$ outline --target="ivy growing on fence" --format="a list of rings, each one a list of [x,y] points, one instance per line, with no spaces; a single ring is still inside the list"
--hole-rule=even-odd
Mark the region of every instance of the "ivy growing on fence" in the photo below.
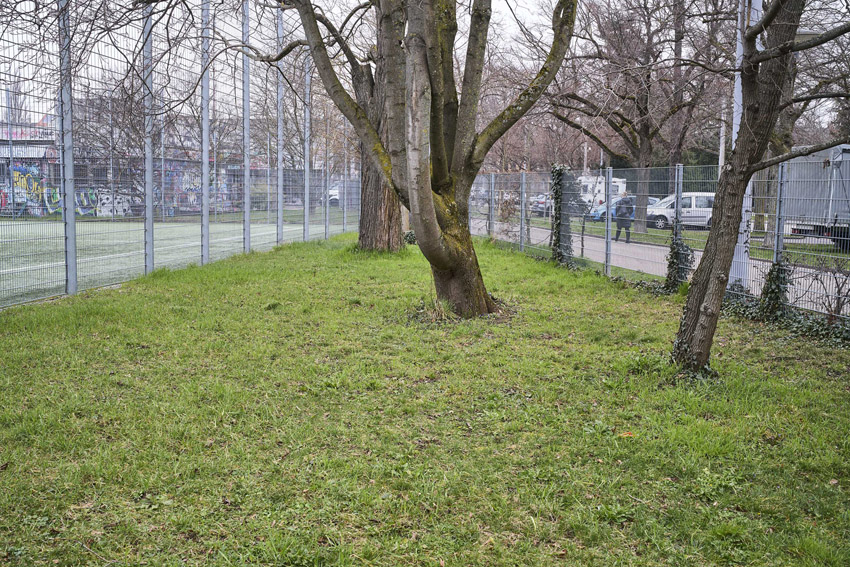
[[[587,206],[581,198],[575,179],[568,166],[559,164],[554,164],[551,169],[551,184],[553,199],[552,230],[552,259],[559,265],[564,265],[571,268],[575,267],[572,243],[571,215],[584,215],[587,211]]]

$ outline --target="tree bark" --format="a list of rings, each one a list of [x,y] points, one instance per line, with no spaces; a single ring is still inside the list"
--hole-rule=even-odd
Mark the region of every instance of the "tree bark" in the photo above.
[[[468,229],[454,244],[455,252],[457,259],[454,266],[445,270],[432,266],[432,272],[434,280],[437,298],[450,304],[453,311],[464,317],[468,317],[497,312],[498,308],[490,295],[486,290]]]
[[[397,252],[404,246],[402,230],[402,219],[399,200],[395,192],[388,184],[383,181],[383,176],[377,172],[369,157],[361,156],[362,180],[358,243],[358,247],[363,250],[393,252]]]

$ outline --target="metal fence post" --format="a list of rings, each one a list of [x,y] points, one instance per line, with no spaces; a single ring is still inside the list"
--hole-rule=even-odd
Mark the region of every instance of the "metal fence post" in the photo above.
[[[72,82],[71,42],[70,33],[69,0],[59,0],[59,22],[61,88],[60,111],[62,146],[62,207],[64,230],[65,288],[66,294],[74,294],[77,290],[77,258],[75,212],[75,197],[73,141]],[[10,144],[9,166],[10,182],[10,191],[14,199],[14,186],[11,181],[11,170],[13,159],[10,128],[9,140]],[[8,110],[11,116],[11,104]]]
[[[310,58],[308,54],[305,58],[304,68],[305,76],[304,122],[304,176],[303,215],[303,241],[308,241],[310,233],[310,156],[311,112],[311,75],[312,71],[310,63]]]
[[[520,251],[524,251],[525,245],[526,201],[526,174],[523,170],[520,177]]]
[[[491,239],[494,237],[495,219],[495,173],[490,173],[489,178],[489,195],[488,218],[488,235]]]
[[[160,149],[161,157],[160,162],[160,170],[161,178],[160,182],[161,198],[161,212],[163,223],[166,219],[166,207],[164,206],[165,194],[166,171],[165,158],[165,104],[163,99],[161,102],[162,108],[160,118],[160,136],[161,140]],[[173,186],[172,189],[172,197],[176,197],[176,192]],[[162,96],[164,98],[164,88]]]
[[[152,76],[153,71],[152,52],[152,5],[148,5],[145,11],[145,18],[143,32],[144,41],[143,58],[144,104],[145,113],[144,117],[145,133],[144,145],[145,157],[145,191],[144,195],[145,213],[144,223],[145,273],[151,273],[154,269],[154,166],[153,133],[154,128],[153,105]]]
[[[324,194],[323,198],[324,202],[324,238],[326,241],[329,237],[329,212],[330,208],[329,195],[329,179],[330,173],[328,153],[329,124],[327,106],[324,107],[325,128],[324,151]]]
[[[783,212],[784,190],[787,177],[787,170],[788,162],[782,162],[779,166],[775,225],[774,244],[773,259],[774,263],[779,262],[781,257],[784,246],[784,216]]]
[[[283,240],[283,216],[284,212],[283,193],[283,162],[284,158],[283,147],[284,128],[283,115],[284,86],[283,79],[283,71],[282,62],[278,62],[279,71],[277,75],[277,192],[277,199],[276,240],[279,245]],[[277,9],[277,34],[278,46],[282,49],[284,32],[282,11]]]
[[[604,272],[606,276],[610,276],[611,272],[611,249],[612,245],[611,238],[611,195],[613,171],[610,167],[605,170],[605,203],[606,207],[605,222],[605,255]]]
[[[342,229],[343,233],[347,232],[347,181],[349,172],[348,165],[347,127],[347,121],[343,118],[343,152],[344,156],[343,161],[344,164],[343,169],[342,191],[340,197],[340,202],[342,205]]]
[[[201,215],[201,264],[207,264],[210,259],[210,234],[209,220],[210,198],[210,122],[209,117],[210,95],[209,70],[210,58],[210,0],[203,0],[202,7],[202,51],[201,58],[202,72],[201,95],[201,161],[202,208]]]
[[[251,151],[250,140],[250,60],[246,52],[242,55],[242,102],[243,124],[243,252],[248,253],[251,249],[250,223],[251,219],[250,213],[251,205],[251,175],[250,168],[251,162],[250,155]],[[243,0],[242,19],[242,39],[243,45],[249,45],[250,37],[249,31],[250,17],[250,5],[249,0]]]
[[[674,237],[681,237],[681,204],[683,189],[683,164],[675,164],[675,179],[674,183],[675,195],[674,224]]]
[[[271,135],[270,130],[267,133],[267,168],[267,180],[267,223],[265,224],[270,224],[271,200],[271,182],[270,184],[271,176]]]

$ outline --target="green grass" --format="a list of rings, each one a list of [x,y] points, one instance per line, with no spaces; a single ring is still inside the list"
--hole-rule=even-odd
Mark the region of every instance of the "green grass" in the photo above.
[[[429,267],[416,249],[396,255],[356,253],[351,236],[326,242],[299,244],[175,272],[160,271],[120,287],[0,312],[0,564],[19,565],[676,565],[846,565],[850,563],[850,351],[834,350],[745,321],[723,319],[716,334],[714,364],[721,378],[701,383],[677,382],[666,361],[683,298],[654,298],[586,271],[572,272],[479,242],[479,255],[488,288],[514,309],[509,317],[432,322]]]

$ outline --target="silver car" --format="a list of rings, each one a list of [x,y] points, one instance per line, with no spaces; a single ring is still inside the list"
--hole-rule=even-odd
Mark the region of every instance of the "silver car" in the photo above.
[[[681,225],[710,228],[712,219],[712,211],[714,203],[714,193],[702,192],[687,192],[682,194],[681,201]],[[670,195],[647,209],[647,221],[650,226],[659,229],[664,229],[672,225],[675,217],[675,195]]]

